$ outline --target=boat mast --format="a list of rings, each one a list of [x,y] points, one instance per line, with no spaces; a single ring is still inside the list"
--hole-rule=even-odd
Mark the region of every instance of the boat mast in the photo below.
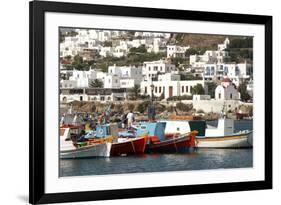
[[[221,112],[221,118],[225,119],[226,117],[226,103],[224,102]]]
[[[150,103],[148,107],[148,117],[149,121],[155,121],[155,115],[156,115],[154,103],[154,86],[151,80],[151,87],[150,85],[151,89],[151,96]]]

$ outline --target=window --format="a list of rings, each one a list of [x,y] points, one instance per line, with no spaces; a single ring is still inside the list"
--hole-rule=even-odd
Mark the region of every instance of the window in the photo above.
[[[162,91],[162,87],[159,87],[159,93],[163,92]]]
[[[221,99],[221,93],[219,93],[219,97],[217,98]]]
[[[145,95],[147,92],[147,87],[145,87]]]
[[[215,67],[213,65],[211,68],[211,75],[214,75],[215,69]]]
[[[186,91],[188,94],[188,86],[186,86]]]
[[[148,69],[149,67],[149,71],[151,71],[151,67],[149,65]]]
[[[184,91],[184,86],[182,86],[182,94]]]
[[[232,99],[232,93],[230,93],[230,99]]]
[[[157,87],[155,87],[155,93],[157,93],[158,89],[157,91]]]

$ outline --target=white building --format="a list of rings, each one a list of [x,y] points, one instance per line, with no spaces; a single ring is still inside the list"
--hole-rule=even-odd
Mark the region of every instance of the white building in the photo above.
[[[98,101],[102,102],[113,101],[118,101],[125,100],[127,97],[126,89],[119,89],[121,88],[115,89],[93,88],[90,88],[86,89],[82,89],[61,89],[60,98],[60,102],[64,103],[68,103],[74,101]]]
[[[136,85],[138,85],[141,83],[135,79],[131,78],[121,78],[120,81],[120,88],[132,88]]]
[[[229,56],[228,52],[223,50],[211,51],[213,50],[207,50],[203,55],[199,55],[195,54],[196,55],[190,55],[190,63],[193,67],[197,67],[197,63],[204,63],[202,64],[211,63],[223,63],[225,58],[228,58]]]
[[[130,66],[118,66],[114,65],[112,66],[108,66],[108,74],[113,75],[117,75],[122,78],[133,78],[137,80],[141,80],[142,78],[142,67]]]
[[[216,64],[218,63],[206,64],[204,66],[204,79],[207,81],[220,80],[224,78],[224,77],[228,77],[236,86],[240,86],[238,85],[245,80],[250,80],[253,76],[253,70],[252,65],[246,62],[244,63],[240,63],[238,64],[234,63],[230,63]]]
[[[180,75],[176,74],[168,73],[157,76],[159,77],[157,81],[142,81],[141,84],[141,94],[146,95],[150,95],[151,97],[152,91],[152,86],[153,88],[153,95],[157,97],[159,97],[163,94],[165,99],[170,98],[168,97],[176,96],[191,95],[191,91],[194,86],[198,84],[201,84],[204,89],[205,85],[203,80],[189,80],[181,81],[180,79]]]
[[[125,87],[129,88],[130,87],[134,87],[134,85],[132,85],[132,82],[139,85],[142,80],[142,67],[130,66],[118,66],[114,65],[108,67],[108,74],[110,75],[114,75],[119,76],[120,80],[120,83],[122,80],[121,87]]]
[[[116,75],[107,75],[106,77],[105,75],[104,84],[104,88],[120,88],[120,77]]]
[[[218,85],[215,91],[215,99],[218,100],[239,100],[240,98],[240,94],[233,83],[232,82],[229,78],[224,78],[221,83],[221,85]]]
[[[216,50],[207,50],[203,55],[199,55],[195,54],[196,55],[190,55],[190,65],[193,67],[198,67],[198,64],[199,62],[207,64],[214,63],[224,63],[226,58],[230,57],[228,51],[225,51],[229,44],[229,40],[230,39],[226,38],[223,44],[218,44],[218,49]]]
[[[94,79],[95,75],[93,70],[86,71],[82,71],[75,70],[71,72],[73,73],[72,74],[69,78],[69,80],[64,80],[61,82],[61,86],[67,88],[65,87],[76,88],[85,88],[89,87],[89,81],[90,79]]]
[[[69,76],[69,78],[65,80],[61,80],[60,83],[60,87],[63,88],[88,88],[92,80],[97,79],[101,80],[104,83],[105,78],[107,75],[108,74],[94,69],[90,69],[89,71],[77,71],[79,70],[64,71],[62,72],[66,75],[64,76]]]
[[[177,69],[176,69],[175,65],[172,64],[164,60],[160,60],[158,61],[144,62],[143,65],[142,73],[143,75],[143,79],[146,81],[150,80],[157,77],[158,74],[171,73],[169,72],[176,73],[177,73]]]
[[[222,51],[228,47],[229,43],[230,43],[229,38],[226,38],[224,42],[222,43],[224,44],[218,44],[218,50]]]
[[[253,97],[253,88],[254,90],[253,80],[250,80],[247,85],[247,91],[250,96]]]
[[[211,99],[211,96],[209,95],[193,95],[193,101],[209,100]]]
[[[173,58],[177,57],[184,58],[185,56],[185,54],[186,50],[187,50],[191,47],[189,46],[185,47],[174,45],[167,45],[167,58]]]

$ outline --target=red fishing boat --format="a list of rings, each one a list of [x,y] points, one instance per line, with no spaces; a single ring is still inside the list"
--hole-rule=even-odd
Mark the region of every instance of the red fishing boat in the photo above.
[[[197,131],[193,131],[185,134],[179,135],[173,135],[165,136],[165,132],[166,122],[161,122],[157,121],[159,122],[142,122],[138,128],[137,131],[137,135],[141,135],[147,132],[149,136],[146,147],[146,152],[151,153],[160,153],[158,152],[167,153],[188,152],[193,150],[191,149],[195,147],[195,139],[198,132]]]
[[[193,131],[191,132],[183,135],[172,137],[171,137],[168,139],[160,141],[158,137],[156,136],[154,136],[150,137],[151,140],[149,144],[147,144],[146,148],[147,152],[158,153],[163,152],[161,153],[187,152],[191,151],[191,149],[195,147],[195,141],[197,133],[197,131]]]
[[[132,154],[143,154],[145,150],[145,147],[147,142],[148,136],[147,135],[143,136],[134,138],[118,138],[117,141],[112,144],[111,152],[111,156],[129,155]]]

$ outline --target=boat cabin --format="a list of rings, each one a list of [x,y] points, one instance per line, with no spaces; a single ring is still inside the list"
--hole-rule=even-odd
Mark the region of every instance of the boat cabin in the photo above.
[[[152,137],[157,136],[157,138],[161,141],[166,139],[165,136],[165,131],[166,123],[164,122],[141,122],[140,125],[137,130],[137,136],[142,136],[148,133],[148,136]]]
[[[109,124],[105,124],[97,125],[96,130],[96,137],[99,138],[103,138],[111,136],[116,137],[118,136],[118,128],[117,124],[113,123]]]

